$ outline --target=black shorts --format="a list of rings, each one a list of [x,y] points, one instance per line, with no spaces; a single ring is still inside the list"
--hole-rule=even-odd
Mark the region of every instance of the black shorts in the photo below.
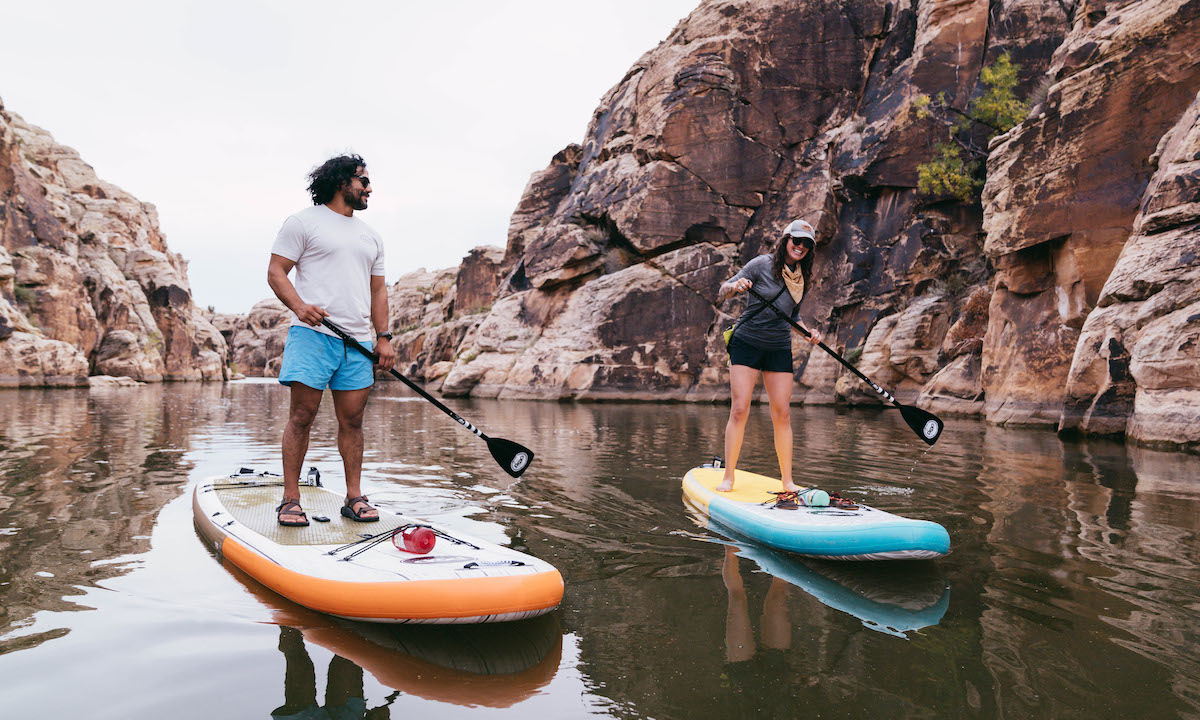
[[[774,350],[764,349],[740,339],[735,334],[728,347],[731,365],[738,365],[747,366],[761,371],[794,373],[791,349],[780,349]]]

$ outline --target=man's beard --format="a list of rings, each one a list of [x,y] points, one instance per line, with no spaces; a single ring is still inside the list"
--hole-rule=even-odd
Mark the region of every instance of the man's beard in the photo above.
[[[367,198],[364,193],[357,194],[347,191],[343,192],[343,198],[348,206],[357,211],[365,210],[367,207]]]

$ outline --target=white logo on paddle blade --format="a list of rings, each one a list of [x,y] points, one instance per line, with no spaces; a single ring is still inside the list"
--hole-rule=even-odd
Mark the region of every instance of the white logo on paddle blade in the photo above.
[[[525,468],[529,461],[529,457],[527,453],[521,452],[516,455],[510,464],[510,469],[514,472],[520,472]]]
[[[934,438],[938,433],[939,426],[936,420],[928,420],[923,429],[923,434],[925,438],[930,439]]]

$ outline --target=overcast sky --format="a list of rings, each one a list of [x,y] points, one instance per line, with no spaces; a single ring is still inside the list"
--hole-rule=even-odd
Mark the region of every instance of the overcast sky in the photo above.
[[[100,177],[157,206],[169,247],[187,258],[195,303],[225,312],[244,312],[271,293],[264,280],[270,246],[284,217],[308,205],[305,174],[327,157],[350,149],[368,160],[374,193],[361,217],[386,239],[388,283],[411,270],[453,267],[475,245],[505,245],[508,220],[531,173],[542,169],[565,144],[581,141],[598,101],[643,53],[657,45],[700,0],[563,0],[321,3],[280,0],[239,0],[63,2],[44,0],[5,5],[0,46],[0,95],[6,107],[78,151]]]

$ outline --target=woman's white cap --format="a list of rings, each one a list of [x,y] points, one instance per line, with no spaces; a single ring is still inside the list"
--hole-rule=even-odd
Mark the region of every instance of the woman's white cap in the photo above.
[[[807,222],[801,219],[796,219],[785,228],[785,233],[794,237],[806,237],[815,242],[815,235],[813,227]]]

